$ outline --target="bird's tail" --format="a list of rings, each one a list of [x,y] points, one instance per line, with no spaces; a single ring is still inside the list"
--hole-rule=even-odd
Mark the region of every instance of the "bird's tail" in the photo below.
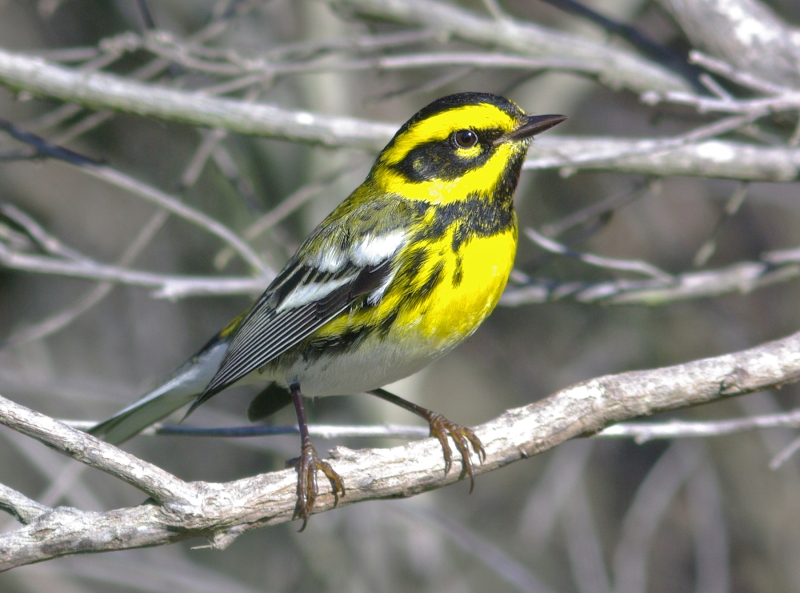
[[[176,370],[168,380],[113,416],[91,428],[88,432],[114,444],[120,444],[197,398],[202,393],[217,371],[228,348],[230,341],[219,334],[213,339],[198,353]]]

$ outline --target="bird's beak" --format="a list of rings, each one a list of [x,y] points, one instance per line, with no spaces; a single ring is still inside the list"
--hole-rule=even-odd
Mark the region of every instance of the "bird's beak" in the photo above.
[[[567,116],[550,114],[548,115],[523,116],[521,123],[516,129],[495,139],[493,143],[496,146],[509,141],[516,141],[532,137],[553,127],[566,120]]]

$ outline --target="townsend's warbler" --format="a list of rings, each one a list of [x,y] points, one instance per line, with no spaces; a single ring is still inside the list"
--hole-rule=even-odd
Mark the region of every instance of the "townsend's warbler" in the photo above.
[[[412,374],[442,356],[475,331],[497,303],[512,269],[517,243],[517,224],[512,199],[531,137],[567,119],[559,115],[528,116],[513,102],[491,94],[463,93],[442,98],[425,107],[404,124],[380,154],[366,180],[317,227],[249,311],[233,321],[159,387],[90,431],[118,444],[194,399],[191,410],[232,384],[258,381],[271,383],[250,405],[249,417],[256,420],[294,402],[302,439],[295,517],[309,519],[317,493],[315,472],[320,469],[331,481],[334,492],[344,494],[344,483],[330,465],[319,458],[309,439],[302,397],[370,392],[423,416],[443,446],[447,473],[452,459],[447,437],[452,437],[463,458],[463,473],[473,479],[470,443],[478,456],[485,455],[479,439],[470,429],[451,423],[441,416],[378,388]]]

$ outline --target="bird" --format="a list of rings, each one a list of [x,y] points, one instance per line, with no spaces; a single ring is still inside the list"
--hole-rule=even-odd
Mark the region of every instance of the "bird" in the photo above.
[[[490,93],[464,92],[439,98],[412,115],[380,153],[364,182],[323,220],[297,250],[254,304],[220,331],[166,381],[129,406],[88,431],[117,445],[191,402],[187,415],[209,399],[234,384],[267,383],[248,408],[248,419],[256,422],[293,403],[301,437],[301,456],[292,462],[298,474],[294,519],[302,519],[304,530],[318,495],[317,471],[328,477],[335,500],[346,493],[343,479],[316,451],[309,436],[304,398],[367,392],[400,406],[424,418],[443,449],[446,476],[453,460],[448,438],[452,439],[462,458],[461,478],[469,476],[472,490],[475,475],[470,446],[480,462],[485,460],[484,446],[472,430],[385,390],[383,386],[413,374],[443,356],[472,334],[496,306],[512,270],[519,236],[513,198],[532,137],[568,119],[562,115],[528,115],[513,101]]]

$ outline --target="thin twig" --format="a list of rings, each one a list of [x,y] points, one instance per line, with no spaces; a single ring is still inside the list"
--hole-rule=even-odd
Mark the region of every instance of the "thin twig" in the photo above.
[[[14,205],[9,203],[0,203],[0,215],[1,215],[11,220],[22,228],[27,236],[35,242],[36,246],[46,253],[58,257],[77,262],[89,262],[89,258],[77,251],[63,244],[59,239],[48,232],[35,220],[29,215]]]
[[[747,418],[707,421],[686,421],[676,420],[660,423],[628,423],[618,424],[607,428],[596,435],[600,437],[615,438],[633,438],[639,444],[658,439],[691,438],[703,438],[715,436],[721,436],[759,429],[785,427],[800,428],[800,409],[784,413],[749,417]]]
[[[599,80],[613,88],[627,87],[637,92],[654,89],[667,90],[687,89],[691,88],[683,78],[653,62],[625,50],[616,48],[607,44],[590,41],[583,37],[551,29],[528,22],[523,23],[510,19],[485,18],[454,5],[434,0],[405,0],[401,3],[390,0],[327,0],[330,4],[358,14],[391,20],[450,34],[464,40],[482,45],[487,45],[530,56],[553,56],[599,66]]]
[[[473,530],[467,528],[461,521],[457,521],[435,510],[406,505],[401,506],[396,504],[391,507],[393,511],[429,529],[433,528],[443,533],[455,545],[464,550],[490,568],[499,577],[521,593],[553,593],[550,589],[526,566],[508,554],[503,548],[479,535]]]
[[[429,437],[430,432],[428,427],[396,425],[391,424],[367,426],[339,425],[325,425],[317,424],[308,426],[310,435],[325,439],[332,439],[348,437],[361,438],[368,438],[377,437],[407,439],[417,439]],[[161,425],[154,428],[150,434],[208,437],[233,437],[237,438],[294,434],[299,434],[299,428],[295,426],[261,426],[263,425],[214,428],[208,428],[184,426]]]
[[[613,577],[615,590],[623,593],[647,591],[647,563],[658,525],[664,520],[668,509],[677,494],[679,489],[699,465],[700,459],[696,456],[684,462],[680,443],[675,442],[664,452],[639,486],[622,522],[620,537],[613,556]]]
[[[756,76],[752,73],[741,70],[722,60],[715,58],[697,50],[692,50],[689,54],[689,61],[724,77],[733,82],[750,89],[769,95],[779,95],[789,92],[793,92],[793,88],[778,85]]]
[[[101,282],[71,306],[33,325],[12,334],[4,343],[14,345],[33,340],[40,339],[53,334],[66,327],[83,314],[99,303],[110,293],[114,286],[112,282]],[[168,214],[165,210],[158,210],[139,232],[137,236],[121,256],[117,263],[120,268],[125,268],[132,264],[167,220]]]
[[[228,244],[247,262],[264,277],[270,278],[274,276],[274,272],[264,263],[263,259],[250,248],[243,240],[224,225],[212,218],[186,205],[174,197],[157,189],[107,166],[84,166],[79,169],[94,177],[131,192],[200,227],[217,236]]]
[[[352,163],[336,170],[316,181],[303,185],[284,199],[276,206],[249,225],[242,234],[247,241],[253,241],[287,217],[293,212],[328,188],[349,173],[362,166],[361,159],[356,159],[355,164]],[[227,266],[234,253],[231,248],[225,247],[214,257],[214,264],[217,269],[222,269]]]
[[[704,438],[724,436],[755,430],[777,428],[800,428],[800,409],[782,413],[723,420],[701,421],[671,420],[666,422],[624,423],[615,424],[595,434],[594,438],[633,438],[638,445],[654,440],[685,438]],[[141,433],[146,436],[164,435],[177,436],[242,438],[299,434],[299,429],[293,425],[270,426],[252,425],[225,427],[204,427],[157,424]],[[386,424],[380,425],[337,425],[309,424],[309,434],[322,439],[361,438],[372,438],[376,437],[406,439],[419,439],[429,437],[429,428],[419,426]],[[97,424],[94,420],[61,420],[64,424],[80,430],[87,430]]]
[[[716,296],[733,293],[746,293],[771,284],[792,280],[800,276],[800,250],[783,250],[762,254],[762,261],[737,263],[725,268],[681,273],[672,277],[669,285],[660,280],[618,280],[598,283],[576,282],[562,282],[532,279],[517,271],[513,276],[515,283],[508,286],[499,303],[503,306],[515,306],[569,299],[584,303],[601,303],[607,305],[627,305],[634,304],[658,306],[677,301]],[[28,272],[105,281],[156,289],[153,296],[175,300],[191,296],[216,295],[256,294],[264,290],[269,282],[267,278],[192,276],[166,275],[125,269],[93,262],[85,263],[68,262],[48,257],[18,253],[0,243],[0,266]]]
[[[553,281],[532,279],[517,271],[512,278],[518,286],[508,285],[499,304],[505,306],[551,302],[565,299],[585,303],[595,303],[607,305],[635,305],[660,306],[682,300],[711,297],[734,293],[745,294],[762,287],[800,277],[800,249],[764,253],[760,262],[740,262],[722,269],[686,272],[674,275],[668,285],[660,280],[636,280],[624,279],[598,283]]]
[[[800,450],[800,436],[794,440],[786,447],[771,459],[769,465],[770,469],[775,470],[779,468],[799,450]]]
[[[158,298],[177,299],[192,295],[247,294],[253,294],[264,290],[268,283],[268,278],[232,277],[204,277],[176,276],[144,272],[90,262],[71,262],[43,256],[15,253],[0,243],[0,264],[4,267],[31,272],[100,281],[105,281],[156,289],[154,296]]]
[[[163,208],[219,237],[233,248],[256,270],[267,276],[274,276],[274,273],[247,244],[228,228],[214,219],[184,204],[180,200],[108,166],[96,164],[86,157],[73,151],[53,144],[39,137],[24,131],[9,122],[0,120],[0,126],[18,140],[27,144],[36,151],[34,156],[54,158],[76,166],[79,170],[113,185],[122,188]]]
[[[693,265],[698,268],[704,266],[716,250],[716,246],[717,238],[721,230],[728,221],[732,217],[738,212],[746,197],[749,189],[749,183],[746,182],[739,185],[728,200],[710,236],[698,250],[693,259]]]
[[[632,272],[644,275],[668,284],[673,282],[673,277],[669,274],[646,262],[637,260],[627,260],[598,256],[594,254],[575,251],[537,232],[533,228],[527,227],[523,230],[527,237],[542,248],[550,252],[577,259],[589,265],[607,269]]]
[[[659,194],[661,189],[661,180],[636,181],[630,188],[616,195],[613,195],[551,223],[543,224],[541,228],[542,234],[548,237],[554,237],[574,227],[585,223],[591,220],[616,211],[634,201],[639,199],[646,193]]]

